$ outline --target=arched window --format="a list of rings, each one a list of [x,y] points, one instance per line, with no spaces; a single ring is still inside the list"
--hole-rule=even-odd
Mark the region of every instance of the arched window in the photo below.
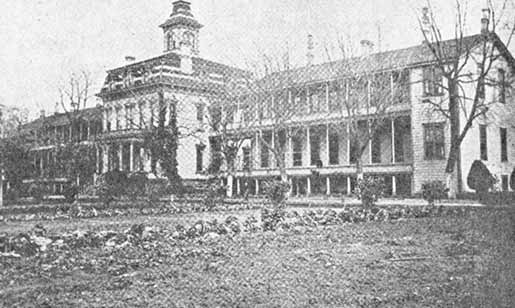
[[[192,32],[188,31],[183,34],[183,43],[189,46],[193,46],[194,42],[194,34]]]
[[[175,41],[174,36],[172,32],[169,32],[167,35],[167,50],[171,50],[175,49]]]

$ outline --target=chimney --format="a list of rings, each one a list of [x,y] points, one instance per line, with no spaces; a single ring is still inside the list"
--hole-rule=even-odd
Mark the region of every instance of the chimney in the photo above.
[[[431,24],[429,16],[429,8],[427,7],[423,7],[422,10],[421,22],[421,26],[424,36],[424,43],[426,39],[426,37],[429,42],[431,39]]]
[[[360,41],[361,48],[361,52],[362,56],[367,56],[371,54],[373,52],[374,46],[373,42],[365,39]]]
[[[313,65],[314,59],[313,49],[314,49],[313,39],[313,35],[309,34],[308,33],[307,50],[308,50],[307,55],[307,65],[309,66]]]
[[[45,117],[45,111],[46,110],[42,109],[40,111],[40,117],[43,118]]]
[[[489,30],[490,13],[490,9],[489,8],[485,8],[483,9],[482,9],[481,28],[481,34],[488,34]]]
[[[135,62],[136,58],[133,56],[125,56],[125,59],[126,63],[129,63],[127,64]]]

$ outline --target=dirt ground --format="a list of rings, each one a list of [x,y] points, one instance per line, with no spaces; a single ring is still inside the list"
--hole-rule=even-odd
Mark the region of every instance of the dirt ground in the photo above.
[[[515,299],[515,217],[508,209],[471,210],[462,215],[383,222],[372,222],[274,232],[260,232],[200,241],[177,241],[164,237],[140,246],[128,246],[113,250],[104,247],[78,249],[57,254],[45,253],[30,257],[0,259],[0,305],[5,307],[282,307],[511,307]],[[165,227],[181,222],[198,220],[199,215],[180,217],[129,217],[49,222],[42,222],[49,231],[57,233],[75,229],[102,230],[125,228],[135,222]],[[25,223],[19,222],[0,227],[0,232],[17,232],[32,227],[36,222]],[[255,213],[246,211],[242,216]]]

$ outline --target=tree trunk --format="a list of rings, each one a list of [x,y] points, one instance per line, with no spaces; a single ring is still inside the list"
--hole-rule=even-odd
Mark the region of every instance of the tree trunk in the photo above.
[[[460,138],[460,113],[458,92],[456,83],[451,79],[448,80],[449,98],[450,131],[450,144],[451,144],[445,172],[446,172],[446,183],[449,190],[449,198],[455,199],[457,194],[460,190],[458,183],[457,170],[460,166],[457,165],[461,141]]]
[[[356,176],[358,181],[363,180],[364,176],[362,160],[362,158],[361,157],[356,160]]]

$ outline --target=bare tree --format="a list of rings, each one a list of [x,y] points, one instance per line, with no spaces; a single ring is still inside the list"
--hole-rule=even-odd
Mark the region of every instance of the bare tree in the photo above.
[[[381,131],[385,128],[387,117],[393,106],[407,102],[409,90],[409,79],[406,71],[401,68],[397,70],[379,71],[382,66],[379,58],[367,57],[373,47],[370,42],[365,40],[361,42],[364,48],[363,54],[355,56],[351,43],[339,34],[337,41],[337,61],[333,55],[334,51],[326,45],[325,49],[328,60],[326,67],[335,79],[333,83],[331,92],[335,92],[335,97],[331,97],[329,111],[339,113],[345,120],[342,129],[347,131],[348,138],[350,138],[350,161],[356,164],[356,175],[359,180],[363,178],[364,153]]]
[[[508,53],[507,49],[515,31],[513,20],[509,20],[502,26],[509,29],[505,45],[496,33],[498,26],[509,14],[507,9],[508,1],[504,1],[500,9],[496,9],[490,0],[487,7],[483,11],[481,35],[466,36],[465,31],[467,18],[462,1],[455,0],[456,20],[454,27],[454,38],[445,41],[430,4],[425,8],[419,22],[425,43],[433,58],[434,74],[433,82],[423,84],[429,92],[445,94],[425,101],[433,111],[441,115],[449,121],[451,130],[450,145],[445,172],[447,176],[447,185],[450,190],[450,196],[455,197],[457,192],[461,191],[461,177],[459,173],[460,155],[460,146],[476,119],[492,116],[495,105],[505,102],[507,89],[510,85],[508,72],[498,68],[499,61]],[[485,95],[485,88],[497,89],[494,95]],[[465,122],[460,124],[460,114],[464,115]],[[440,76],[443,76],[443,83]]]

